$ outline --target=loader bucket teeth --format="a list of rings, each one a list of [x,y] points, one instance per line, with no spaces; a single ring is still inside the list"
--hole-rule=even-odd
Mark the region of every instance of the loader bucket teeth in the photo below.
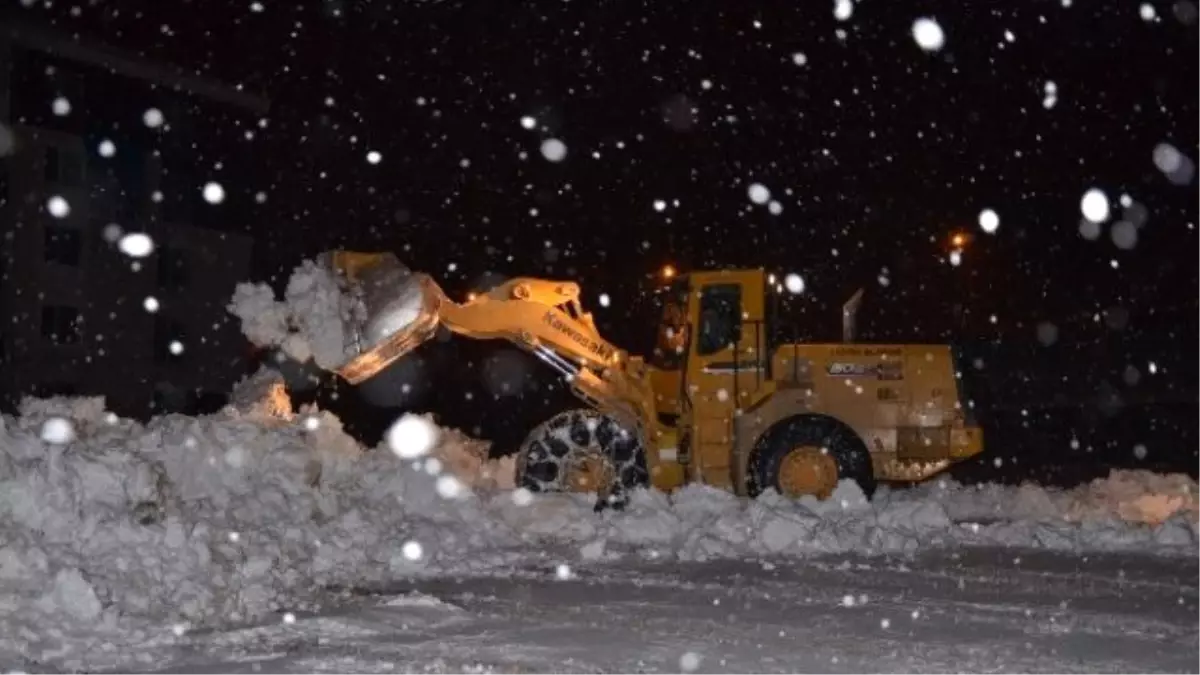
[[[357,384],[370,378],[429,339],[438,328],[440,297],[436,288],[426,276],[412,272],[392,254],[363,254],[338,251],[328,255],[327,262],[337,274],[344,294],[349,300],[350,310],[346,322],[346,336],[352,352],[351,358],[338,369],[338,374],[352,384]]]

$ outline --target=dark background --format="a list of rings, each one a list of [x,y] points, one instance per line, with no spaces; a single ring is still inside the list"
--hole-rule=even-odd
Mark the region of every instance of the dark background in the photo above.
[[[804,340],[836,340],[841,303],[858,287],[868,288],[860,322],[864,340],[957,343],[968,353],[965,380],[988,428],[989,456],[957,470],[966,478],[1072,480],[1128,465],[1192,472],[1197,468],[1197,184],[1173,185],[1150,161],[1154,146],[1166,142],[1195,160],[1197,152],[1197,27],[1193,2],[1152,2],[1158,18],[1145,22],[1133,2],[864,2],[842,23],[826,3],[704,1],[312,2],[181,0],[94,1],[17,9],[20,15],[260,92],[273,102],[267,125],[247,139],[252,122],[194,108],[187,124],[211,141],[193,157],[197,175],[220,179],[230,197],[201,224],[253,233],[258,276],[281,285],[298,261],[328,248],[387,249],[437,278],[453,296],[516,274],[579,280],[605,336],[637,353],[648,349],[654,317],[645,298],[648,276],[668,261],[680,267],[751,266],[802,274],[808,290],[790,301],[787,316]],[[538,363],[501,345],[436,341],[364,393],[328,381],[315,393],[369,441],[403,408],[435,411],[444,423],[496,440],[498,449],[513,449],[529,427],[571,401]],[[1093,186],[1107,192],[1117,218],[1141,221],[1134,249],[1117,249],[1105,229],[1094,242],[1080,236],[1080,197]],[[912,21],[934,15],[947,34],[944,50],[921,52],[911,36]],[[784,208],[777,216],[749,201],[747,185],[764,183]],[[960,267],[947,264],[948,240],[955,231],[972,234]],[[551,136],[567,144],[565,162],[547,162],[538,145]],[[984,207],[998,211],[1002,226],[993,236],[980,231],[976,219]],[[1055,106],[1042,106],[1046,81],[1058,87]],[[1044,325],[1056,328],[1056,341],[1038,340]],[[365,161],[369,149],[383,154],[378,166]],[[521,128],[526,114],[537,119],[536,130]]]

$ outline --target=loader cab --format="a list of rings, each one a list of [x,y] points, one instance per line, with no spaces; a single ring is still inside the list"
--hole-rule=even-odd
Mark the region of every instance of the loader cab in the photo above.
[[[660,314],[651,364],[663,370],[679,370],[686,362],[691,350],[698,356],[718,354],[732,344],[743,342],[743,331],[748,331],[751,337],[757,337],[750,343],[758,345],[765,335],[765,274],[760,270],[728,270],[715,272],[701,272],[675,277],[658,290]]]
[[[737,408],[764,383],[766,374],[765,273],[760,269],[697,272],[675,278],[662,290],[662,312],[653,359],[653,385],[662,415],[676,421],[681,436],[680,459],[690,465],[694,478],[715,485],[732,486],[732,418]]]
[[[757,368],[766,345],[765,273],[760,269],[746,269],[694,273],[688,277],[687,322],[694,334],[689,337],[686,353],[686,375],[695,385],[702,375],[728,372],[749,375]]]

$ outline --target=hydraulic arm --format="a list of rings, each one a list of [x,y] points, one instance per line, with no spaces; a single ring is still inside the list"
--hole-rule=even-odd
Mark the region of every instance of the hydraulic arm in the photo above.
[[[356,355],[338,370],[351,383],[363,382],[431,337],[440,325],[457,334],[476,339],[505,339],[534,355],[566,378],[576,395],[596,409],[617,419],[630,431],[636,431],[648,445],[658,432],[654,397],[643,362],[630,357],[599,335],[591,315],[581,307],[579,286],[575,283],[529,278],[512,279],[463,303],[453,302],[429,276],[410,272],[391,254],[335,252],[329,262],[345,283],[345,290],[355,306],[350,333]]]

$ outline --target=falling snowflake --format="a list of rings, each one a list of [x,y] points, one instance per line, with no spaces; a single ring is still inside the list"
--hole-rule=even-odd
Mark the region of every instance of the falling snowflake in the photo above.
[[[563,161],[567,154],[567,147],[560,139],[550,138],[542,142],[540,149],[541,153],[546,160],[557,163]]]
[[[54,195],[47,200],[46,207],[50,215],[56,218],[65,218],[70,214],[71,210],[70,205],[64,197],[58,195]]]
[[[1110,231],[1110,236],[1113,243],[1117,248],[1124,250],[1130,250],[1136,247],[1138,239],[1138,233],[1137,228],[1132,222],[1122,220],[1113,225]]]
[[[97,150],[100,156],[106,158],[110,158],[116,155],[116,147],[112,140],[104,139],[99,142]]]
[[[761,183],[751,183],[746,190],[749,198],[752,203],[760,205],[765,204],[770,200],[771,194],[769,189]]]
[[[386,434],[386,440],[391,451],[402,459],[416,459],[424,456],[430,452],[436,443],[438,435],[437,430],[432,424],[423,418],[412,414],[405,414],[390,427]]]
[[[985,233],[992,234],[998,230],[1000,223],[999,215],[993,209],[984,209],[979,215],[978,221],[980,227]]]
[[[222,203],[225,197],[225,192],[222,186],[218,183],[210,181],[204,185],[202,193],[206,202],[214,205]]]
[[[163,125],[164,121],[164,117],[162,112],[156,108],[150,108],[143,113],[143,121],[146,126],[150,128],[157,128]]]
[[[784,282],[784,286],[791,294],[800,294],[804,292],[806,285],[803,279],[799,274],[792,273],[785,276]]]
[[[939,51],[945,44],[945,35],[943,29],[933,18],[919,18],[913,22],[911,30],[913,38],[921,49],[928,52]]]
[[[1103,191],[1097,188],[1091,188],[1083,196],[1080,203],[1080,207],[1082,214],[1089,222],[1096,223],[1101,223],[1107,220],[1110,214],[1110,206],[1109,199]]]
[[[436,489],[439,495],[445,499],[456,499],[462,496],[466,491],[465,487],[461,481],[452,475],[446,474],[438,477],[436,484]]]
[[[419,560],[423,557],[424,553],[422,545],[416,541],[411,540],[402,545],[401,554],[409,561],[415,561]]]
[[[1050,109],[1056,105],[1057,101],[1058,88],[1054,81],[1047,81],[1044,86],[1043,91],[1044,96],[1043,101],[1043,108]]]
[[[853,4],[851,0],[835,0],[834,7],[834,15],[837,20],[842,21],[846,21],[850,19],[854,10]]]
[[[136,258],[142,258],[151,254],[154,249],[154,243],[150,236],[144,233],[128,233],[121,237],[118,244],[118,249],[126,255]]]
[[[55,417],[47,420],[42,426],[40,436],[43,441],[47,443],[60,445],[70,443],[75,437],[75,431],[71,422],[65,418],[59,417]]]

